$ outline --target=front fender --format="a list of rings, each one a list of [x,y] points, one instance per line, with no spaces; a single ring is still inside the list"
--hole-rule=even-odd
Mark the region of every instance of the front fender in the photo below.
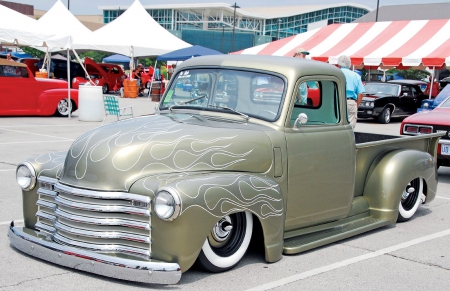
[[[183,272],[190,268],[196,259],[206,238],[214,225],[224,216],[238,212],[247,211],[253,213],[261,223],[264,235],[265,252],[267,261],[274,262],[280,259],[282,255],[284,220],[285,214],[283,197],[279,185],[271,178],[258,174],[230,173],[208,173],[204,174],[185,174],[147,177],[138,181],[131,187],[130,192],[138,194],[144,192],[153,196],[162,186],[169,187],[179,195],[181,202],[180,216],[172,221],[164,221],[152,214],[152,258],[179,263]]]
[[[372,217],[383,219],[387,219],[394,223],[396,222],[398,214],[398,209],[402,193],[406,185],[415,178],[419,177],[425,179],[424,190],[426,194],[426,203],[432,201],[436,194],[437,186],[436,161],[429,153],[415,150],[401,150],[386,151],[377,156],[369,169],[364,188],[363,195],[369,203],[370,211]]]

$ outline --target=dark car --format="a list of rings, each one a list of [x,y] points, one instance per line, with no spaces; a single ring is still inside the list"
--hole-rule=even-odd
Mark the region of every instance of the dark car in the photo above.
[[[374,118],[380,123],[386,124],[390,122],[391,117],[399,117],[408,116],[414,114],[420,106],[422,101],[428,97],[421,91],[419,81],[413,80],[400,80],[398,81],[366,83],[364,96],[360,105],[358,108],[358,118]]]
[[[450,95],[436,107],[436,108],[430,111],[426,111],[415,114],[403,120],[400,129],[400,134],[405,135],[419,135],[433,133],[443,132],[446,134],[440,137],[437,154],[437,166],[450,166],[450,118],[449,120],[450,112]]]
[[[54,78],[63,80],[67,81],[67,60],[64,60],[52,58],[51,60],[50,71],[53,75]],[[75,77],[84,77],[85,73],[80,64],[72,61],[70,63],[70,75],[71,79]],[[42,66],[43,59],[41,59],[40,61],[39,59],[38,67],[41,68]]]

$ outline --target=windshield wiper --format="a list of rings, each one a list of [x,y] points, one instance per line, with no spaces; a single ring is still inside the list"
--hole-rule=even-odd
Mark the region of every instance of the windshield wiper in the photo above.
[[[191,103],[192,102],[202,99],[207,97],[207,94],[203,94],[202,96],[195,98],[182,102],[181,102],[177,104],[175,104],[169,107],[169,111],[172,111],[172,107],[173,108],[177,106],[180,106]]]
[[[222,106],[213,105],[209,105],[209,107],[214,108],[224,109],[229,110],[243,117],[248,121],[250,117],[249,116],[245,114],[228,107]]]

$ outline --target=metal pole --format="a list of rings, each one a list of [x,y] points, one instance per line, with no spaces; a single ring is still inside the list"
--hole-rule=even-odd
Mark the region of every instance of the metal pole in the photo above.
[[[224,48],[224,29],[225,25],[222,25],[222,53],[225,53]]]
[[[70,10],[70,0],[68,0],[68,10]]]
[[[379,21],[378,20],[378,16],[379,4],[379,0],[377,0],[377,3],[376,16],[375,22]]]
[[[234,8],[233,23],[232,38],[232,46],[231,51],[234,52],[234,46],[235,34],[236,18],[236,8],[240,8],[236,3],[235,1],[235,3],[232,7]]]
[[[70,86],[71,82],[70,69],[70,52],[68,47],[67,50],[67,73],[68,91],[68,108],[69,112],[68,114],[68,118],[71,119],[71,111],[72,107],[71,102],[71,90]]]

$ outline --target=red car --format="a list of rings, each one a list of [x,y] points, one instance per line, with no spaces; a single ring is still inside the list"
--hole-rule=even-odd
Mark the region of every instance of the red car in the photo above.
[[[446,133],[439,140],[438,150],[437,154],[438,162],[437,166],[450,166],[450,95],[434,109],[430,111],[424,111],[413,115],[403,120],[400,130],[400,134],[405,135],[418,135],[443,132],[441,133]]]
[[[25,64],[6,60],[0,59],[0,116],[13,116],[38,115],[49,116],[55,114],[61,116],[68,116],[70,107],[74,112],[78,107],[78,90],[71,89],[71,108],[68,102],[68,84],[66,81],[51,79],[35,78]]]
[[[37,58],[22,58],[16,61],[26,64],[30,70],[34,77],[36,75],[35,73],[39,70],[38,65],[39,59]]]
[[[123,85],[123,80],[126,76],[121,67],[117,65],[113,64],[109,64],[103,63],[98,64],[90,58],[85,58],[84,63],[87,71],[95,85],[102,87],[103,94],[105,94],[112,90],[116,91],[120,89]],[[79,88],[79,85],[83,85],[88,82],[88,78],[76,77],[72,79],[72,88],[77,89]]]

